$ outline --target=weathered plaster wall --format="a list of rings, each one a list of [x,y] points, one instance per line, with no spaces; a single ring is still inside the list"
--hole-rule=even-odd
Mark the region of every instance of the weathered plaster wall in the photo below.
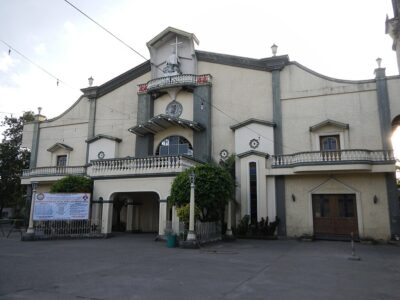
[[[283,142],[285,154],[303,151],[309,151],[313,149],[310,137],[309,127],[328,119],[349,124],[349,138],[347,147],[357,149],[382,149],[380,133],[377,98],[374,82],[347,83],[324,79],[309,73],[295,65],[290,65],[281,70],[281,85],[283,128]]]
[[[213,78],[212,95],[211,103],[219,109],[212,108],[211,116],[212,118],[212,157],[219,161],[219,154],[222,149],[227,149],[230,153],[234,153],[234,133],[229,127],[250,118],[255,118],[268,121],[272,121],[272,97],[271,74],[272,73],[229,66],[203,62],[198,62],[198,74],[212,74]],[[221,109],[226,115],[220,112]]]
[[[122,141],[119,145],[119,157],[134,156],[135,152],[134,152],[136,136],[128,131],[129,128],[137,125],[137,103],[138,99],[137,92],[137,84],[145,83],[150,80],[150,72],[140,77],[97,99],[95,130],[95,135],[100,134],[108,135],[122,139]]]
[[[285,176],[285,196],[287,233],[291,238],[305,234],[313,235],[312,210],[311,193],[356,193],[358,210],[362,213],[357,215],[362,222],[362,227],[358,229],[362,237],[369,237],[377,239],[389,239],[390,233],[388,218],[388,204],[384,174],[345,174],[331,176],[327,175],[317,175]],[[373,198],[375,195],[379,198],[378,203],[374,205]],[[292,193],[296,199],[294,203],[291,197]],[[322,185],[320,190],[314,191]]]

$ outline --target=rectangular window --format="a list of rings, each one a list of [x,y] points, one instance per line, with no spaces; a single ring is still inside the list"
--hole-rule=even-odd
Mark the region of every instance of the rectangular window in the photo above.
[[[58,156],[57,157],[57,166],[60,167],[65,167],[67,164],[67,155],[60,155]]]
[[[257,224],[258,219],[257,212],[257,172],[256,163],[254,162],[250,162],[249,165],[249,174],[250,180],[249,185],[250,183],[250,211],[251,223],[253,224]]]
[[[323,151],[336,151],[340,150],[340,139],[339,135],[331,135],[327,136],[320,136],[320,150]]]

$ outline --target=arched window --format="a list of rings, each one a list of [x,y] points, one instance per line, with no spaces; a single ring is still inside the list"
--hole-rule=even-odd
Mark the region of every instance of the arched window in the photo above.
[[[192,146],[189,141],[185,138],[180,136],[170,136],[161,141],[156,151],[156,155],[164,156],[169,155],[180,155],[184,154],[188,155],[193,156],[193,150]]]
[[[249,165],[249,177],[250,197],[250,210],[251,224],[257,224],[258,221],[257,210],[257,166],[255,162],[250,162]]]

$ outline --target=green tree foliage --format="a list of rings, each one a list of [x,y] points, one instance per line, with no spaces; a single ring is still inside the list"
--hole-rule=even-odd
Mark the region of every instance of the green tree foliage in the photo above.
[[[20,178],[22,170],[29,167],[30,150],[28,149],[21,148],[22,140],[23,124],[34,120],[33,112],[27,112],[19,117],[5,117],[1,124],[4,129],[2,141],[0,145],[0,218],[5,207],[10,207],[15,209],[18,215],[26,202],[23,198],[24,190],[21,185]]]
[[[177,208],[177,216],[178,216],[180,221],[185,223],[187,224],[189,223],[190,215],[190,204],[188,203],[184,205]],[[200,210],[196,204],[195,207],[195,219],[200,217]]]
[[[219,166],[210,164],[203,164],[189,169],[179,174],[175,179],[171,188],[171,194],[169,198],[170,203],[179,207],[181,207],[190,202],[190,182],[189,175],[193,170],[196,176],[195,185],[195,202],[200,211],[199,218],[202,221],[221,221],[225,207],[229,200],[231,200],[234,192],[234,182],[229,172]]]
[[[55,193],[92,193],[93,184],[92,180],[88,178],[83,176],[79,176],[69,175],[55,182],[51,187],[50,192]]]

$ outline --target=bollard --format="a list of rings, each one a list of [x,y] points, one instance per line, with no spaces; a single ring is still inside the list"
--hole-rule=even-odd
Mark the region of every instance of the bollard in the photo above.
[[[353,232],[351,232],[351,233],[351,256],[347,259],[351,260],[360,261],[361,259],[360,257],[355,254],[354,236]]]

